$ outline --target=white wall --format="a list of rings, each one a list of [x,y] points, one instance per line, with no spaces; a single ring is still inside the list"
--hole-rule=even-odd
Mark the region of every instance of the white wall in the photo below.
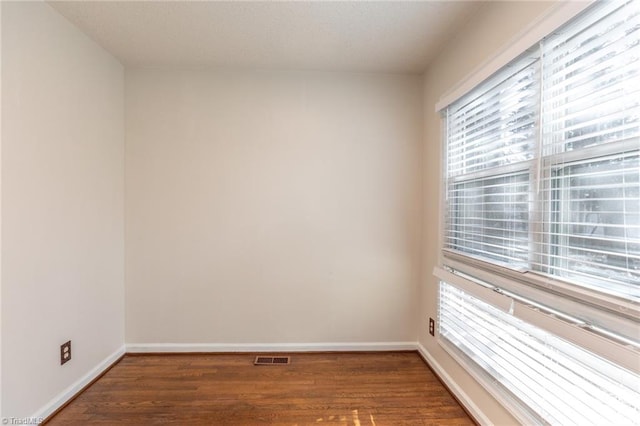
[[[35,414],[120,348],[124,344],[123,189],[124,142],[123,69],[119,63],[44,3],[22,3],[2,2],[2,299],[2,399],[3,417],[23,417]],[[72,339],[73,359],[64,366],[59,365],[59,345]]]
[[[495,424],[513,424],[517,421],[500,405],[439,346],[436,339],[428,334],[428,317],[437,318],[438,285],[437,280],[431,273],[438,260],[440,212],[438,202],[440,196],[441,168],[441,118],[434,110],[436,102],[447,92],[485,61],[494,56],[526,27],[544,13],[553,5],[549,2],[492,2],[486,4],[460,32],[457,37],[444,46],[441,52],[424,75],[424,141],[425,145],[424,166],[424,201],[423,270],[424,278],[421,288],[421,295],[419,341],[442,368],[488,417]]]
[[[422,79],[416,76],[310,73],[126,70],[126,339],[128,343],[255,343],[416,342],[417,297],[420,269],[420,217],[422,137]]]

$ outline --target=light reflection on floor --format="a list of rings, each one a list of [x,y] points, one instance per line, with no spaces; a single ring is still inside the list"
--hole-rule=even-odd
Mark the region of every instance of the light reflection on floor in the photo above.
[[[325,418],[320,418],[316,419],[316,423],[330,422],[334,424],[339,423],[350,426],[362,426],[361,424],[358,410],[356,409],[351,412],[352,415],[351,422],[348,421],[348,417],[344,415],[332,415]],[[375,426],[376,424],[373,416],[370,412],[369,417],[370,425]]]

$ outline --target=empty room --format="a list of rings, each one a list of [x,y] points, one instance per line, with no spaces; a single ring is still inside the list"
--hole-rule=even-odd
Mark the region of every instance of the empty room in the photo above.
[[[0,420],[3,424],[401,425],[640,425],[640,0],[568,1],[4,1],[0,2],[1,47],[0,240]]]

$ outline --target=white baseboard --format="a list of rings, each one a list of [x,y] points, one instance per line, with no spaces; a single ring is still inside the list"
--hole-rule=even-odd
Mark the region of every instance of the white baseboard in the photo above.
[[[31,417],[35,419],[44,419],[52,414],[66,403],[88,384],[100,375],[123,355],[125,354],[125,347],[124,345],[108,356],[90,371],[51,400]]]
[[[216,352],[311,352],[338,351],[386,351],[409,350],[416,350],[416,342],[360,342],[358,343],[307,343],[303,344],[293,343],[212,343],[189,344],[177,343],[172,344],[146,343],[133,343],[125,345],[127,353],[153,353]]]
[[[474,402],[469,396],[451,377],[418,341],[416,345],[418,351],[423,358],[439,377],[447,386],[469,413],[473,416],[476,421],[482,425],[489,425],[493,424],[487,415]]]

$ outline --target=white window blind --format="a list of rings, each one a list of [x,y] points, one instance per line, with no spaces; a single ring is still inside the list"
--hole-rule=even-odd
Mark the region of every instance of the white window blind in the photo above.
[[[519,163],[533,158],[534,154],[536,134],[535,125],[537,118],[537,99],[539,95],[539,81],[537,60],[533,57],[525,57],[514,63],[485,83],[480,89],[461,99],[448,110],[447,130],[448,146],[448,168],[449,176],[469,175],[473,172]]]
[[[543,43],[542,133],[543,154],[542,187],[547,189],[538,217],[544,222],[535,228],[545,232],[536,238],[546,242],[534,258],[540,262],[534,265],[535,269],[592,288],[634,298],[640,298],[640,83],[640,5],[636,2],[603,2],[596,13],[590,13],[550,37]]]
[[[468,254],[494,260],[498,262],[521,266],[528,264],[529,232],[528,225],[530,184],[528,170],[467,180],[452,183],[449,191],[449,221],[449,232],[446,237],[448,246]]]
[[[446,246],[469,254],[488,258],[498,262],[522,265],[527,263],[528,257],[529,172],[536,147],[536,123],[538,119],[539,75],[538,60],[533,56],[526,56],[510,66],[484,84],[482,88],[461,99],[447,113],[447,125],[448,155],[447,169],[449,178],[448,197],[450,207],[447,222]]]
[[[562,277],[589,287],[635,298],[640,296],[640,169],[638,151],[622,153],[580,160],[549,166],[547,173],[551,188],[549,205],[552,225],[549,230],[549,250],[546,262],[538,267],[552,275]]]
[[[589,13],[546,39],[543,43],[543,73],[544,77],[543,96],[543,130],[545,155],[559,154],[604,144],[634,140],[638,149],[637,141],[640,134],[639,100],[640,96],[640,6],[637,1],[609,1],[600,3],[597,13]]]
[[[574,22],[562,28],[446,109],[446,186],[447,204],[443,247],[454,252],[520,270],[527,270],[610,295],[640,301],[640,67],[640,6],[638,0],[599,3]]]
[[[622,368],[555,336],[540,328],[525,322],[445,282],[440,283],[439,333],[441,337],[449,341],[466,360],[478,366],[502,387],[509,390],[531,421],[544,424],[580,425],[595,424],[631,425],[640,423],[640,376]]]

